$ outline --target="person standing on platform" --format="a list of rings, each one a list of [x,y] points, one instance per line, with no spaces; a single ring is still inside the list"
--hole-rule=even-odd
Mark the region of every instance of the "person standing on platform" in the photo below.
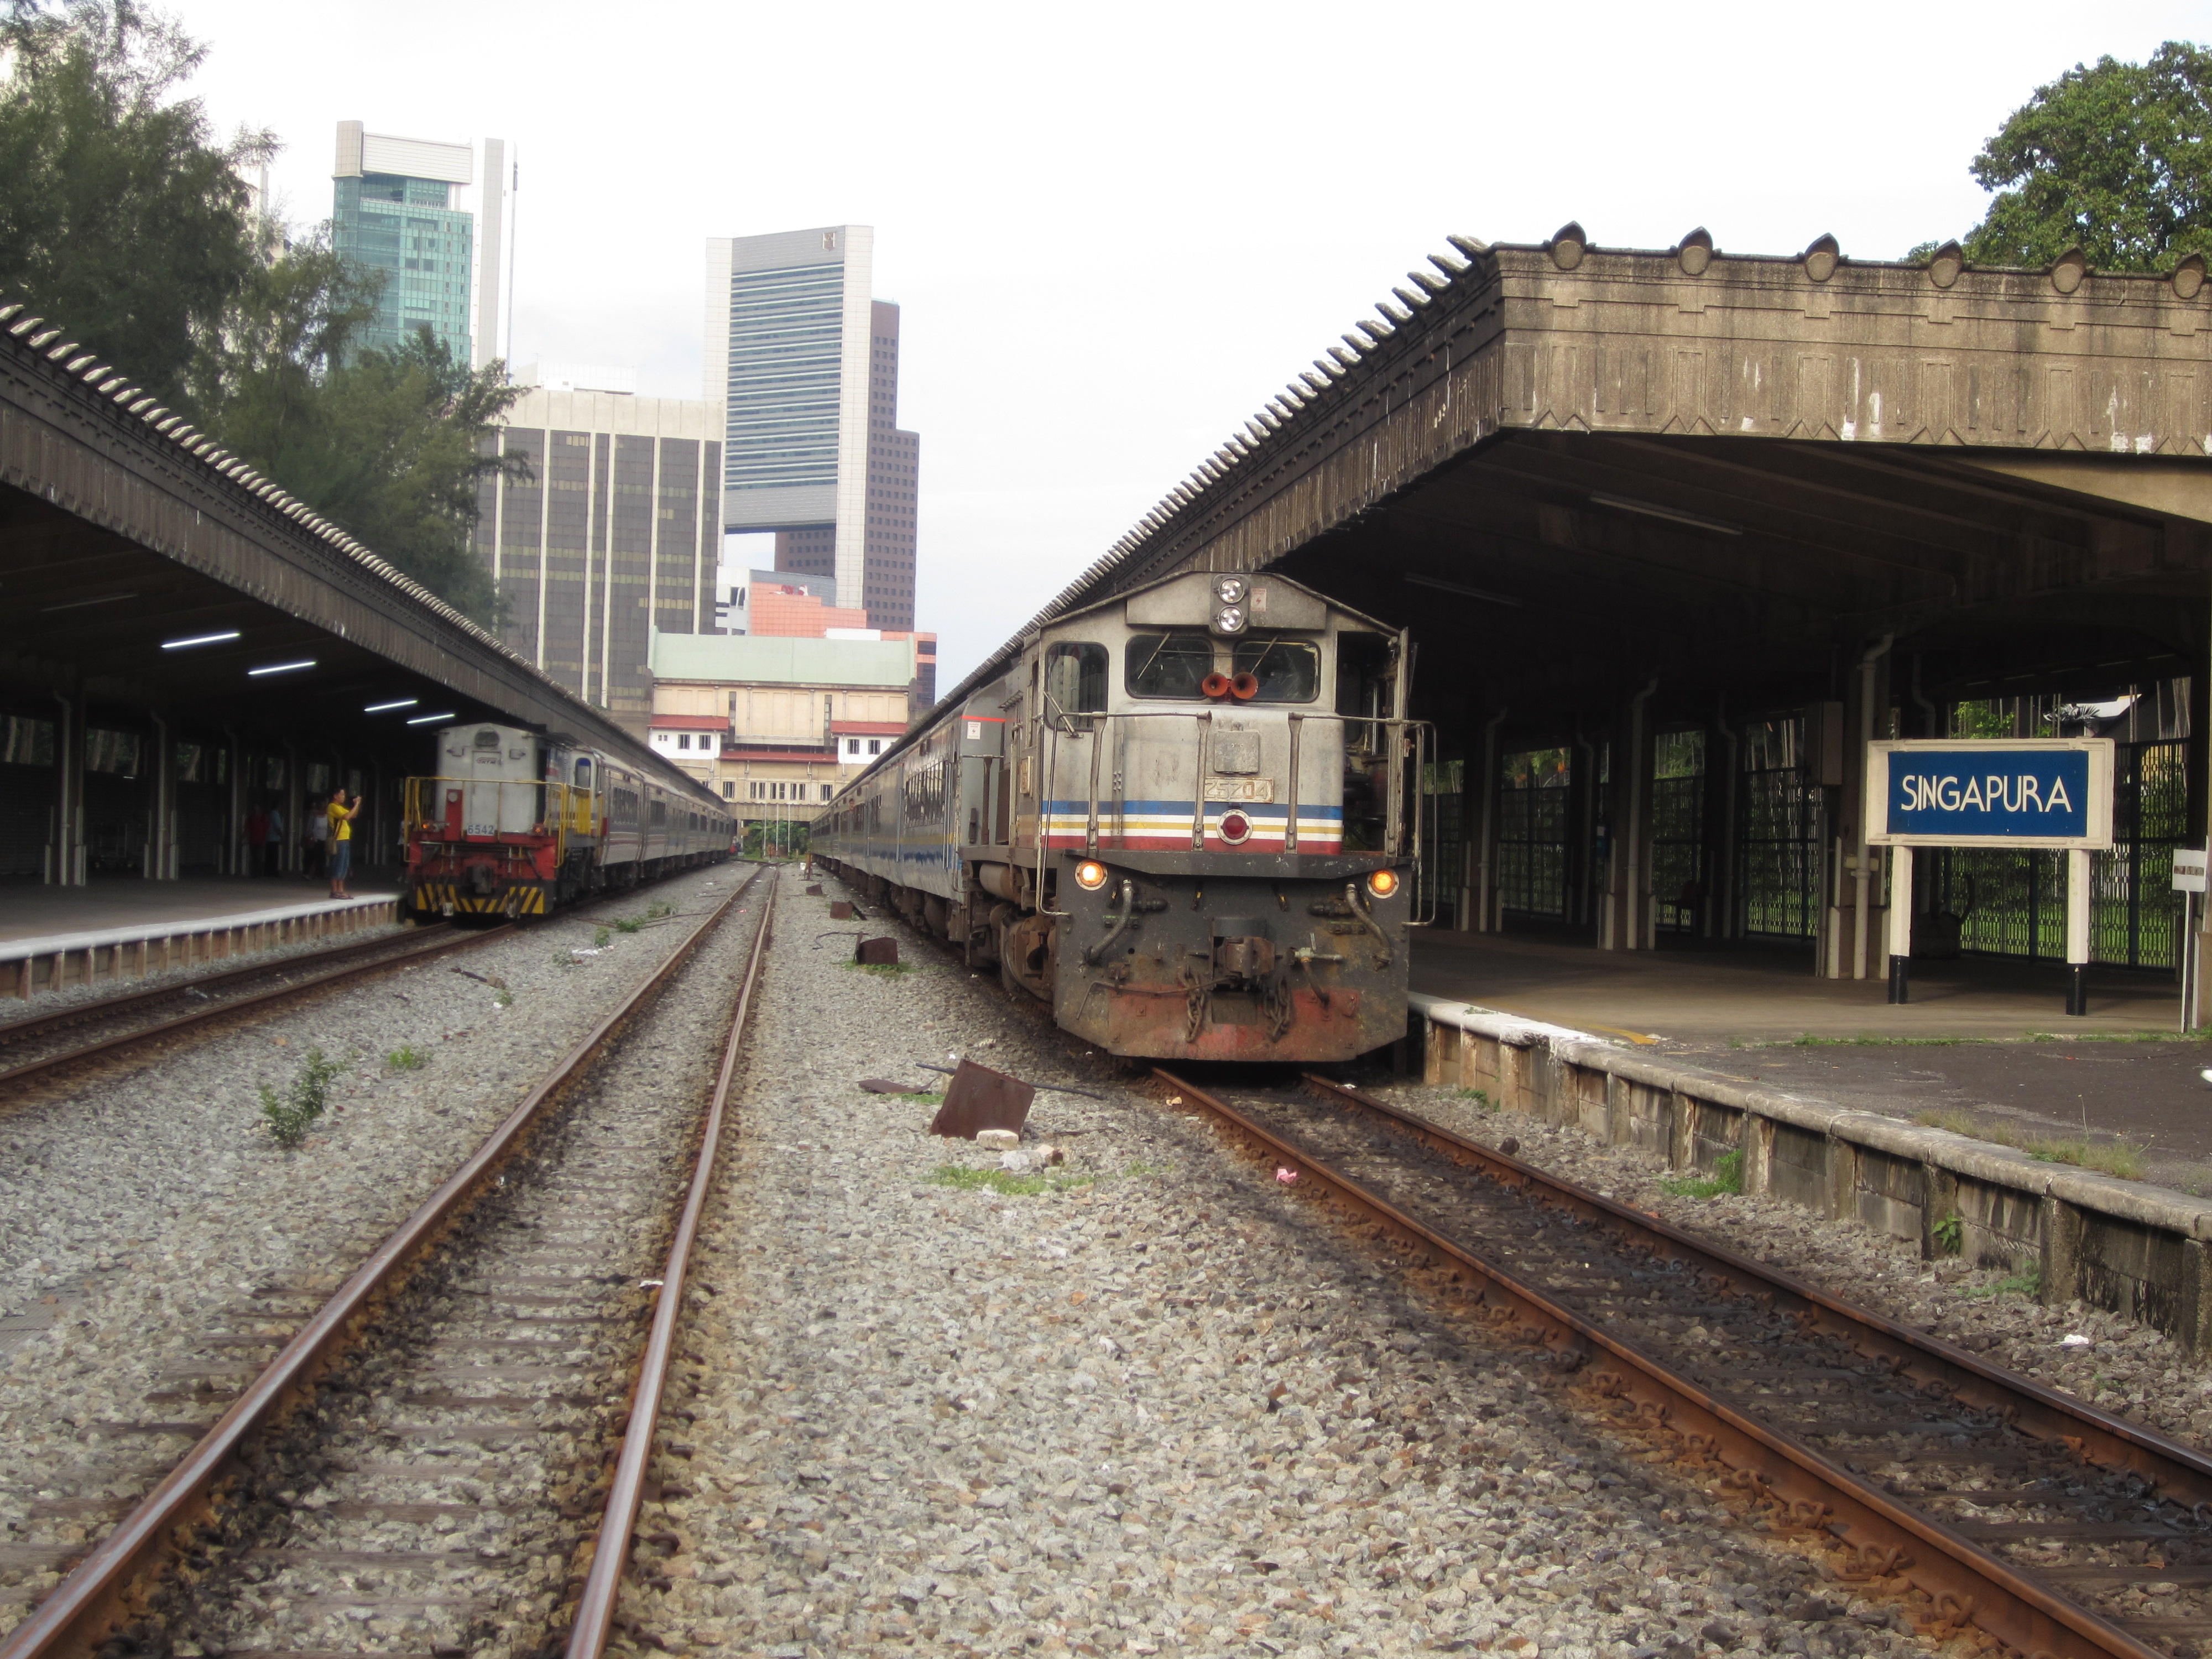
[[[244,872],[248,878],[262,875],[270,830],[269,815],[264,806],[257,799],[251,805],[244,823],[244,833],[247,854]]]
[[[349,806],[346,791],[342,787],[335,791],[325,811],[329,830],[331,896],[347,900],[353,896],[345,888],[349,872],[352,838],[351,822],[361,808],[361,796],[354,795]]]
[[[304,813],[301,829],[303,860],[306,873],[312,878],[322,877],[326,869],[325,850],[328,823],[325,811],[313,807],[312,803]]]
[[[281,805],[271,805],[268,813],[268,835],[266,847],[266,874],[272,878],[281,877],[285,843],[285,824]]]

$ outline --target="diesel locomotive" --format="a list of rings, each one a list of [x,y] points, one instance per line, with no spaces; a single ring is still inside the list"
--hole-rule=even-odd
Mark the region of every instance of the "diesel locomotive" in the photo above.
[[[729,855],[735,824],[727,809],[705,798],[654,781],[639,769],[594,750],[557,743],[525,729],[477,723],[441,729],[435,773],[406,780],[404,813],[406,878],[411,907],[417,917],[539,915],[568,901],[610,889],[620,889]]]
[[[1433,918],[1415,914],[1425,829],[1419,783],[1432,739],[1428,726],[1407,717],[1411,660],[1407,636],[1278,574],[1194,573],[1164,580],[1039,623],[988,665],[999,678],[939,707],[830,803],[811,829],[815,859],[1014,987],[1048,1002],[1058,1024],[1117,1055],[1245,1061],[1347,1060],[1405,1035],[1409,929]]]

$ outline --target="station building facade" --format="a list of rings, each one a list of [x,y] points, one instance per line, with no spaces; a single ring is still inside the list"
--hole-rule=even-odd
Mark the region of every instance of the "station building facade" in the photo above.
[[[784,636],[663,635],[654,641],[654,705],[648,738],[653,750],[709,786],[747,820],[809,821],[844,783],[864,769],[905,731],[920,708],[919,655],[915,638],[858,640]]]

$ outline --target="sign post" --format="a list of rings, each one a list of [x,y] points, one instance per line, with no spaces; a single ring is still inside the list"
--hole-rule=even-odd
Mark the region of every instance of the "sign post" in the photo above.
[[[2104,738],[2051,739],[1916,739],[1873,742],[1868,745],[1866,844],[1895,848],[1889,928],[1889,1001],[1900,1004],[1909,1000],[1911,849],[1918,846],[2064,849],[2069,854],[2067,915],[2068,1015],[2087,1014],[2086,973],[2090,951],[2091,852],[2112,847],[2114,743]]]
[[[2181,953],[2182,991],[2181,1032],[2185,1035],[2191,1027],[2197,993],[2197,915],[2199,896],[2207,890],[2207,849],[2177,847],[2172,853],[2172,888],[2184,896],[2185,910]]]

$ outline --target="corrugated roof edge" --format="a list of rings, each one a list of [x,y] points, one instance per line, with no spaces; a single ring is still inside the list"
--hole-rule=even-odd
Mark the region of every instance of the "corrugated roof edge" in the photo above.
[[[254,496],[260,509],[283,516],[295,529],[306,531],[416,603],[527,672],[558,699],[577,708],[596,722],[611,724],[609,714],[583,702],[471,618],[240,460],[209,441],[110,366],[96,362],[96,354],[83,354],[64,364],[63,359],[79,349],[74,341],[47,348],[65,331],[37,315],[25,315],[25,305],[0,305],[0,323],[10,344],[29,362],[70,382],[94,388],[94,395],[141,421],[186,461]],[[640,750],[658,764],[660,758]]]
[[[1326,401],[1357,365],[1385,354],[1400,332],[1444,295],[1495,279],[1499,253],[1547,255],[1571,235],[1585,256],[1596,253],[1677,259],[1684,244],[1664,249],[1599,247],[1571,221],[1545,242],[1486,244],[1476,238],[1446,235],[1455,252],[1427,256],[1442,276],[1419,270],[1408,274],[1414,289],[1397,288],[1375,307],[1382,323],[1360,320],[1312,365],[1318,374],[1304,370],[1165,495],[996,652],[939,700],[935,708],[881,759],[889,761],[1016,659],[1024,640],[1072,610],[1103,596],[1109,578],[1139,559],[1192,508],[1258,464],[1254,459],[1306,423],[1308,410]],[[1825,246],[1839,267],[1927,271],[1940,259],[1959,257],[1955,243],[1946,243],[1925,261],[1845,258],[1824,235],[1797,254],[1711,253],[1712,259],[1771,265],[1798,264]],[[2206,262],[2194,254],[2185,256],[2172,273],[2084,273],[2083,281],[2170,283],[2193,261],[2201,274]],[[2043,269],[1959,264],[1960,272],[2000,276],[2046,275],[2081,255],[2075,249]],[[1700,227],[1684,238],[1711,245]]]

